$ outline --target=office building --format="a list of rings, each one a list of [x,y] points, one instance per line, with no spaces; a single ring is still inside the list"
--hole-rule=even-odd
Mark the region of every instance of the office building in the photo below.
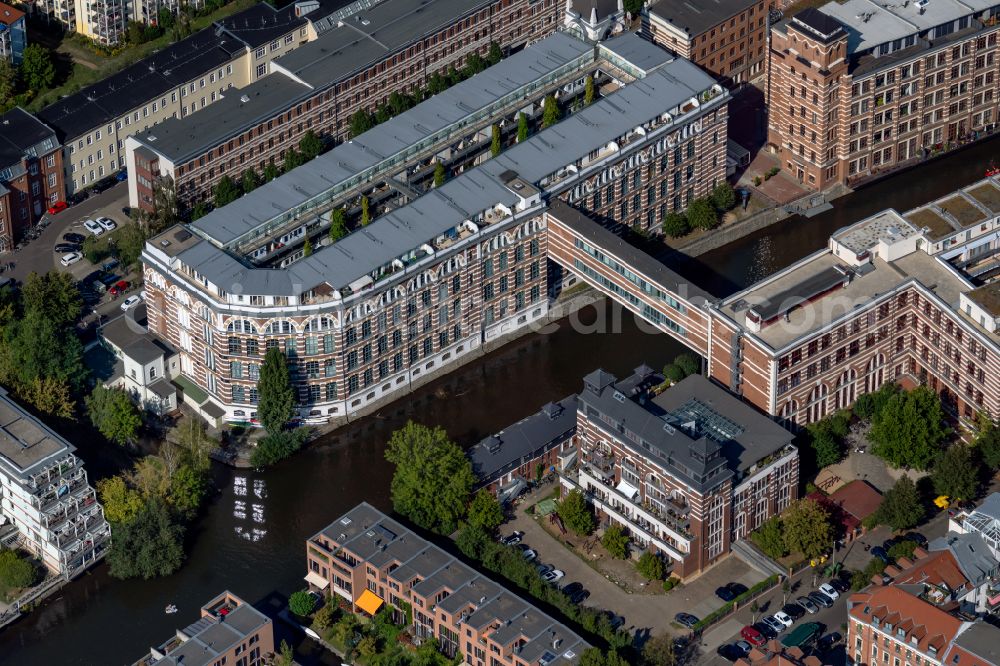
[[[187,627],[177,630],[175,634],[158,647],[151,648],[145,656],[135,662],[133,666],[261,666],[269,663],[275,655],[273,624],[271,619],[229,591],[225,591],[201,607],[199,618]]]
[[[642,366],[623,381],[600,369],[584,377],[584,389],[578,397],[577,464],[559,476],[563,493],[578,489],[585,493],[600,517],[622,526],[637,546],[663,555],[677,577],[685,578],[703,571],[729,552],[732,541],[745,538],[769,518],[779,514],[797,497],[798,457],[791,433],[699,374],[658,393],[663,377]]]
[[[749,82],[765,74],[770,10],[775,6],[771,0],[717,0],[710,2],[677,2],[673,0],[660,0],[646,4],[642,11],[642,33],[645,37],[700,66],[729,85]]]
[[[289,359],[302,417],[319,422],[348,415],[393,397],[488,342],[521,329],[547,313],[550,282],[559,274],[547,265],[548,198],[583,205],[609,223],[651,228],[666,210],[683,208],[693,197],[703,196],[723,178],[727,93],[708,76],[684,60],[667,58],[643,77],[611,90],[588,106],[431,190],[389,211],[373,205],[371,223],[332,243],[327,235],[337,197],[379,171],[388,176],[384,162],[434,142],[423,125],[382,125],[182,228],[173,228],[147,242],[143,257],[150,331],[179,350],[181,371],[235,421],[254,421],[260,363],[266,350],[277,345]],[[633,50],[638,63],[630,64],[618,53],[619,67],[648,68],[650,43]],[[397,176],[387,189],[409,189]],[[307,236],[315,250],[307,256],[303,246]],[[406,114],[423,114],[420,104]]]
[[[973,140],[993,131],[997,118],[997,90],[996,63],[999,8],[987,0],[964,2],[918,0],[911,2],[874,4],[868,0],[851,0],[803,10],[773,26],[770,43],[769,114],[768,144],[779,158],[781,168],[811,189],[825,189],[835,184],[853,184]]]
[[[104,557],[110,542],[111,532],[93,488],[89,484],[83,462],[75,455],[73,446],[9,398],[5,390],[0,389],[0,515],[16,527],[19,535],[15,545],[24,549],[42,561],[52,574],[71,579]]]
[[[12,250],[23,237],[25,233],[46,211],[52,204],[65,199],[61,145],[54,131],[18,106],[0,116],[0,253]]]
[[[27,32],[25,16],[24,12],[10,5],[0,2],[0,59],[6,60],[16,67],[21,64],[23,52],[27,45]]]
[[[397,623],[408,621],[402,605],[407,604],[412,612],[409,629],[417,643],[436,638],[440,651],[451,659],[461,653],[466,664],[501,666],[567,666],[578,663],[580,655],[590,646],[575,632],[368,504],[363,502],[306,541],[307,581],[310,589],[347,600],[355,611],[373,615],[388,604]]]

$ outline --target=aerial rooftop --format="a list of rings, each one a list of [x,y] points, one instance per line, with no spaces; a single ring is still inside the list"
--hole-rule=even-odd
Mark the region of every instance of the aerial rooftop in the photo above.
[[[689,35],[698,35],[756,4],[760,0],[660,0],[649,5],[648,11],[671,23]]]
[[[0,386],[0,465],[6,475],[12,478],[25,480],[73,452],[75,447],[9,398],[6,391]]]
[[[10,179],[13,172],[18,171],[22,160],[34,156],[39,156],[49,152],[58,145],[53,130],[18,106],[0,115],[0,182]],[[5,171],[13,166],[12,172]]]

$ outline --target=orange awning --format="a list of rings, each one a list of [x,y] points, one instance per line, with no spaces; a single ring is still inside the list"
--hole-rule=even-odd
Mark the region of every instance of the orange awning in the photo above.
[[[369,590],[366,589],[361,596],[355,603],[362,610],[368,614],[374,616],[385,601]]]

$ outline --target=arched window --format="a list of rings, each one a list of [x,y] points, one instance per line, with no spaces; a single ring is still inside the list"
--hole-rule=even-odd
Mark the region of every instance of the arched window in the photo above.
[[[247,320],[231,320],[227,327],[227,332],[234,333],[257,334],[257,329],[251,321]]]
[[[265,335],[291,334],[295,332],[293,324],[288,320],[275,320],[268,324],[264,331]]]
[[[321,316],[310,319],[306,324],[304,331],[307,332],[314,332],[325,331],[333,329],[334,327],[333,319],[325,316]]]

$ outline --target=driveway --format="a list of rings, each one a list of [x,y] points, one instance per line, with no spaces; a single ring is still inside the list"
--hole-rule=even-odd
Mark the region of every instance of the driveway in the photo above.
[[[515,517],[500,529],[505,535],[517,529],[524,532],[523,541],[538,553],[538,560],[564,571],[566,575],[561,584],[580,582],[591,594],[582,604],[614,612],[626,618],[625,627],[647,635],[655,635],[667,630],[678,612],[685,611],[702,618],[723,604],[714,594],[715,589],[729,582],[739,582],[749,587],[766,577],[734,557],[728,557],[690,583],[677,587],[669,593],[628,593],[581,559],[577,554],[551,536],[533,517],[526,514],[524,509],[551,492],[551,486],[545,486],[532,497],[518,505]]]

